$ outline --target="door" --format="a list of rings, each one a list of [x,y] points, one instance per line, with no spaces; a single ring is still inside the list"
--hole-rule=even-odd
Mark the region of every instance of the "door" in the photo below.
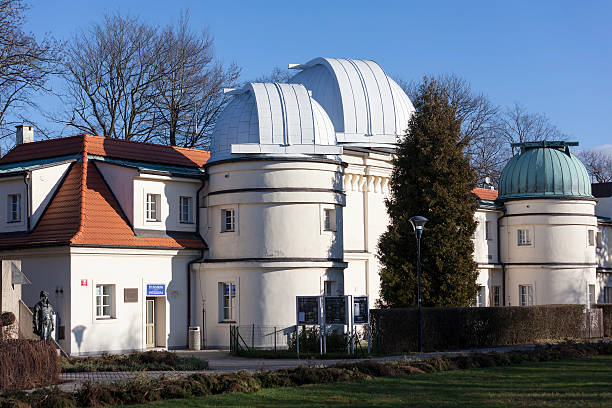
[[[155,347],[155,303],[154,299],[148,298],[146,300],[146,347],[149,348]]]

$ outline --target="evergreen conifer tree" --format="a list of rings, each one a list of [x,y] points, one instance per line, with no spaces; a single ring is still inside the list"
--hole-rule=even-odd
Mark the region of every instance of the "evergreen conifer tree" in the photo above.
[[[422,278],[422,292],[423,306],[467,306],[473,303],[477,290],[476,279],[478,274],[473,255],[474,246],[472,236],[476,228],[474,214],[478,204],[471,192],[476,185],[477,178],[461,143],[461,122],[449,102],[445,91],[436,81],[425,78],[413,102],[416,110],[409,123],[407,135],[403,137],[397,149],[390,183],[391,193],[386,202],[390,223],[387,230],[380,238],[378,248],[378,257],[381,262],[381,297],[383,307],[408,307],[417,305],[417,283],[416,268],[417,252],[414,231],[409,221],[412,216],[419,215],[428,218],[421,242]]]

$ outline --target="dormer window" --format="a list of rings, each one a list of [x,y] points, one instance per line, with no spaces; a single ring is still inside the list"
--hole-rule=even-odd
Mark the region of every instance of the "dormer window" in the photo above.
[[[160,210],[159,205],[161,200],[159,194],[146,194],[146,221],[160,221]]]
[[[19,222],[21,219],[21,194],[9,194],[8,197],[7,210],[8,210],[7,214],[7,218],[8,222]]]
[[[180,196],[180,223],[192,223],[193,221],[192,217],[193,207],[193,198],[188,196]]]

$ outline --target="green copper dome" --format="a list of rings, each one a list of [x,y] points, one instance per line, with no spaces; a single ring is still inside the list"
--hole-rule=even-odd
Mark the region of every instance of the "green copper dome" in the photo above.
[[[581,161],[569,151],[569,146],[578,146],[577,142],[542,141],[511,144],[515,147],[520,147],[520,153],[513,156],[502,171],[499,186],[499,199],[534,198],[592,198],[590,177]]]

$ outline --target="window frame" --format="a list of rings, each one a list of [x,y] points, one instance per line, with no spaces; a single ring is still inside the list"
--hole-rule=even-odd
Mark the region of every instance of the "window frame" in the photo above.
[[[612,286],[604,286],[603,291],[603,303],[612,303]]]
[[[238,307],[237,303],[238,293],[237,283],[234,281],[224,281],[218,283],[219,297],[219,323],[236,323],[237,319],[236,316]],[[226,295],[226,288],[228,288],[228,292]],[[226,309],[228,312],[226,315]]]
[[[115,285],[111,284],[95,284],[95,294],[94,315],[96,320],[106,320],[115,318]],[[108,287],[109,293],[105,294],[103,289]],[[103,313],[105,308],[108,308],[109,312],[108,314]],[[98,288],[102,288],[100,295],[98,292]],[[108,299],[108,304],[104,303],[104,299]],[[101,298],[100,304],[98,306],[98,299]],[[98,309],[100,309],[101,313],[98,313]]]
[[[230,232],[236,232],[236,208],[221,208],[221,233]],[[228,222],[228,213],[230,214],[229,223]],[[230,228],[227,228],[229,224]]]
[[[161,222],[161,195],[156,193],[150,193],[146,192],[145,195],[145,222]],[[153,203],[155,212],[153,215],[153,204]],[[150,200],[151,196],[154,200]]]
[[[485,221],[485,239],[486,241],[490,241],[494,239],[493,238],[491,232],[491,221]]]
[[[494,285],[493,287],[492,285],[491,298],[492,296],[491,302],[493,307],[501,307],[502,305],[501,299],[502,299],[501,289],[501,285]]]
[[[7,195],[7,223],[16,223],[21,222],[21,193],[12,193]],[[15,218],[12,216],[16,214]],[[15,199],[16,203],[12,200]]]
[[[519,306],[533,306],[534,304],[534,289],[533,284],[522,284],[520,285],[519,286]],[[523,294],[522,292],[524,288],[528,289],[527,293]],[[523,296],[527,297],[526,302],[523,301]]]
[[[587,232],[587,246],[592,247],[590,246],[595,246],[595,230],[593,229],[588,229]]]
[[[335,206],[326,206],[321,209],[321,229],[322,233],[333,233],[338,231],[338,225],[337,210]]]
[[[587,305],[590,309],[591,308],[597,303],[596,294],[596,285],[594,284],[587,284]]]
[[[184,224],[193,224],[193,196],[179,196],[179,223]],[[185,207],[184,202],[188,204],[185,212]]]
[[[335,280],[324,280],[323,285],[323,292],[324,296],[337,296],[338,286],[338,282]]]
[[[486,289],[484,285],[478,285],[477,290],[475,302],[475,307],[486,307]]]
[[[521,228],[523,229],[517,229],[517,246],[529,246],[533,245],[533,241],[530,232],[531,230],[527,228],[527,229]]]

